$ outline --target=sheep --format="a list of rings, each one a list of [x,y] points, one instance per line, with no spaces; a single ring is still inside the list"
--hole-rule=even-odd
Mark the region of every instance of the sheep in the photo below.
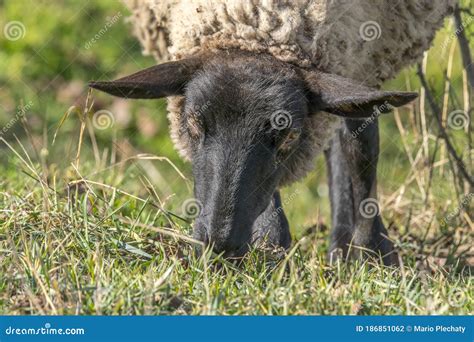
[[[288,222],[281,207],[279,189],[304,177],[313,167],[315,157],[323,151],[327,162],[333,227],[329,252],[330,258],[362,255],[361,250],[370,250],[382,257],[385,264],[396,263],[396,257],[379,214],[376,198],[376,168],[378,156],[378,115],[414,100],[416,93],[378,90],[383,81],[394,77],[399,70],[419,60],[454,5],[454,0],[416,0],[396,1],[340,0],[278,1],[196,0],[191,2],[168,0],[124,0],[132,12],[131,22],[146,54],[153,54],[158,61],[169,61],[112,82],[92,82],[90,86],[117,96],[132,98],[167,98],[171,137],[180,155],[192,163],[196,197],[203,209],[194,224],[194,236],[228,257],[242,257],[251,245],[259,242],[288,249],[291,243]]]

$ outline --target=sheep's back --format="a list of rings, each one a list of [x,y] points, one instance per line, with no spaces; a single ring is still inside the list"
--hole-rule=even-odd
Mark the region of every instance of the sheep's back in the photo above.
[[[366,84],[374,86],[393,76],[404,67],[417,61],[429,47],[437,30],[443,24],[443,19],[451,10],[455,0],[378,0],[329,0],[289,1],[255,0],[251,1],[229,0],[199,0],[187,1],[165,0],[124,0],[133,11],[131,19],[136,34],[143,46],[145,53],[153,54],[158,61],[169,59],[179,59],[205,49],[221,49],[236,48],[254,51],[268,52],[282,60],[304,66],[312,64],[321,70],[360,80]]]

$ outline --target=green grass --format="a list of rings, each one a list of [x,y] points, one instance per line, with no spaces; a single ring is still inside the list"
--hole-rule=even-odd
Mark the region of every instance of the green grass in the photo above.
[[[323,225],[302,233],[292,249],[285,255],[254,249],[239,266],[209,252],[198,258],[193,252],[194,241],[189,238],[190,224],[180,217],[180,209],[164,203],[156,194],[158,190],[151,185],[144,192],[147,196],[133,195],[123,190],[129,184],[146,182],[144,175],[133,176],[134,169],[115,172],[108,168],[104,179],[86,176],[91,163],[75,168],[76,179],[63,180],[62,171],[45,171],[20,150],[11,151],[15,170],[4,171],[9,186],[1,193],[0,233],[0,314],[284,314],[470,314],[474,309],[474,280],[460,253],[472,240],[467,230],[465,236],[455,236],[463,231],[458,227],[446,227],[432,238],[425,239],[407,232],[392,231],[402,263],[400,268],[383,267],[377,262],[356,262],[328,265],[325,257],[327,233]],[[441,252],[431,249],[435,243],[440,250],[450,248],[443,257],[433,257]]]
[[[3,213],[2,218],[0,278],[0,314],[264,314],[470,314],[473,309],[474,284],[470,274],[453,264],[449,272],[438,265],[418,265],[415,257],[418,247],[407,241],[400,247],[406,264],[400,269],[382,267],[377,264],[357,263],[328,266],[324,256],[326,234],[319,232],[301,238],[283,260],[255,251],[248,256],[243,265],[235,266],[209,253],[198,259],[193,255],[191,245],[180,238],[189,232],[189,225],[173,224],[174,238],[159,234],[154,227],[166,226],[167,219],[148,204],[118,195],[112,191],[100,200],[88,193],[74,200],[43,189],[34,181],[24,177],[27,194],[19,192],[5,200]]]
[[[93,94],[94,103],[87,119],[73,110],[61,126],[61,117],[73,106],[83,112],[87,96],[86,81],[93,79],[106,79],[129,73],[153,64],[152,58],[142,56],[138,44],[122,21],[117,22],[88,50],[83,46],[104,26],[105,18],[126,12],[119,2],[57,1],[53,12],[49,1],[0,1],[0,26],[11,20],[21,20],[27,29],[24,39],[9,41],[0,36],[0,129],[7,128],[0,143],[0,314],[388,314],[472,314],[474,310],[474,249],[473,201],[465,199],[474,191],[466,186],[440,140],[433,115],[426,105],[426,132],[421,123],[424,115],[418,103],[381,118],[381,152],[378,175],[379,196],[384,221],[396,246],[401,264],[398,268],[383,267],[375,261],[358,261],[329,265],[326,258],[330,219],[324,161],[321,157],[315,163],[315,171],[303,180],[282,191],[282,198],[294,240],[293,247],[286,253],[253,249],[241,264],[234,264],[208,252],[199,258],[192,252],[196,242],[190,238],[192,222],[183,218],[182,203],[193,195],[190,165],[181,161],[169,140],[164,101],[136,101],[130,103],[101,94]],[[439,33],[429,54],[427,75],[439,104],[442,100],[448,58],[438,59],[439,55],[448,54],[440,47],[454,29],[448,25]],[[456,47],[453,56],[453,67],[447,113],[462,108],[467,100],[472,104],[472,89],[465,93],[459,51]],[[472,132],[447,130],[456,150],[473,174]],[[386,84],[386,88],[419,90],[420,85],[411,67]],[[114,124],[106,130],[97,130],[90,122],[90,115],[103,108],[114,114]],[[466,28],[471,41],[473,28]],[[23,116],[18,106],[27,107]],[[80,160],[75,159],[80,146]]]

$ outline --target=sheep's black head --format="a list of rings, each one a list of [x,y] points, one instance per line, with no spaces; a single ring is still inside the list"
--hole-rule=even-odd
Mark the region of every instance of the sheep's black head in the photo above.
[[[224,252],[228,256],[240,256],[245,253],[249,244],[262,237],[262,232],[284,231],[287,219],[261,220],[262,213],[268,214],[278,203],[279,199],[274,192],[293,169],[289,167],[305,156],[305,150],[312,148],[309,136],[315,136],[307,122],[315,112],[323,111],[350,118],[362,118],[372,115],[372,107],[388,103],[392,106],[400,106],[412,100],[417,94],[398,92],[384,92],[361,86],[356,82],[337,76],[309,70],[303,70],[279,61],[270,56],[238,52],[189,58],[184,60],[162,64],[112,82],[92,82],[90,86],[117,96],[132,98],[156,98],[174,95],[184,95],[184,102],[179,119],[179,136],[186,141],[192,162],[195,185],[195,197],[202,203],[202,210],[195,223],[194,231],[197,238],[207,243],[212,243],[216,252]],[[278,237],[272,243],[288,248],[289,238],[273,234]],[[388,111],[389,106],[380,106],[380,112]],[[261,227],[257,225],[278,225],[271,227]]]

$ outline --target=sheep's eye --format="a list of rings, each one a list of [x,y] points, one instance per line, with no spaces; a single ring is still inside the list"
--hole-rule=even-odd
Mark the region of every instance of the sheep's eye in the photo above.
[[[302,130],[296,129],[291,129],[290,131],[283,140],[278,149],[284,151],[290,149],[298,139],[300,137],[301,131]]]
[[[201,137],[203,132],[203,128],[201,122],[198,117],[195,113],[189,113],[187,119],[187,127],[189,134],[190,135],[192,139],[196,139],[197,140]]]

